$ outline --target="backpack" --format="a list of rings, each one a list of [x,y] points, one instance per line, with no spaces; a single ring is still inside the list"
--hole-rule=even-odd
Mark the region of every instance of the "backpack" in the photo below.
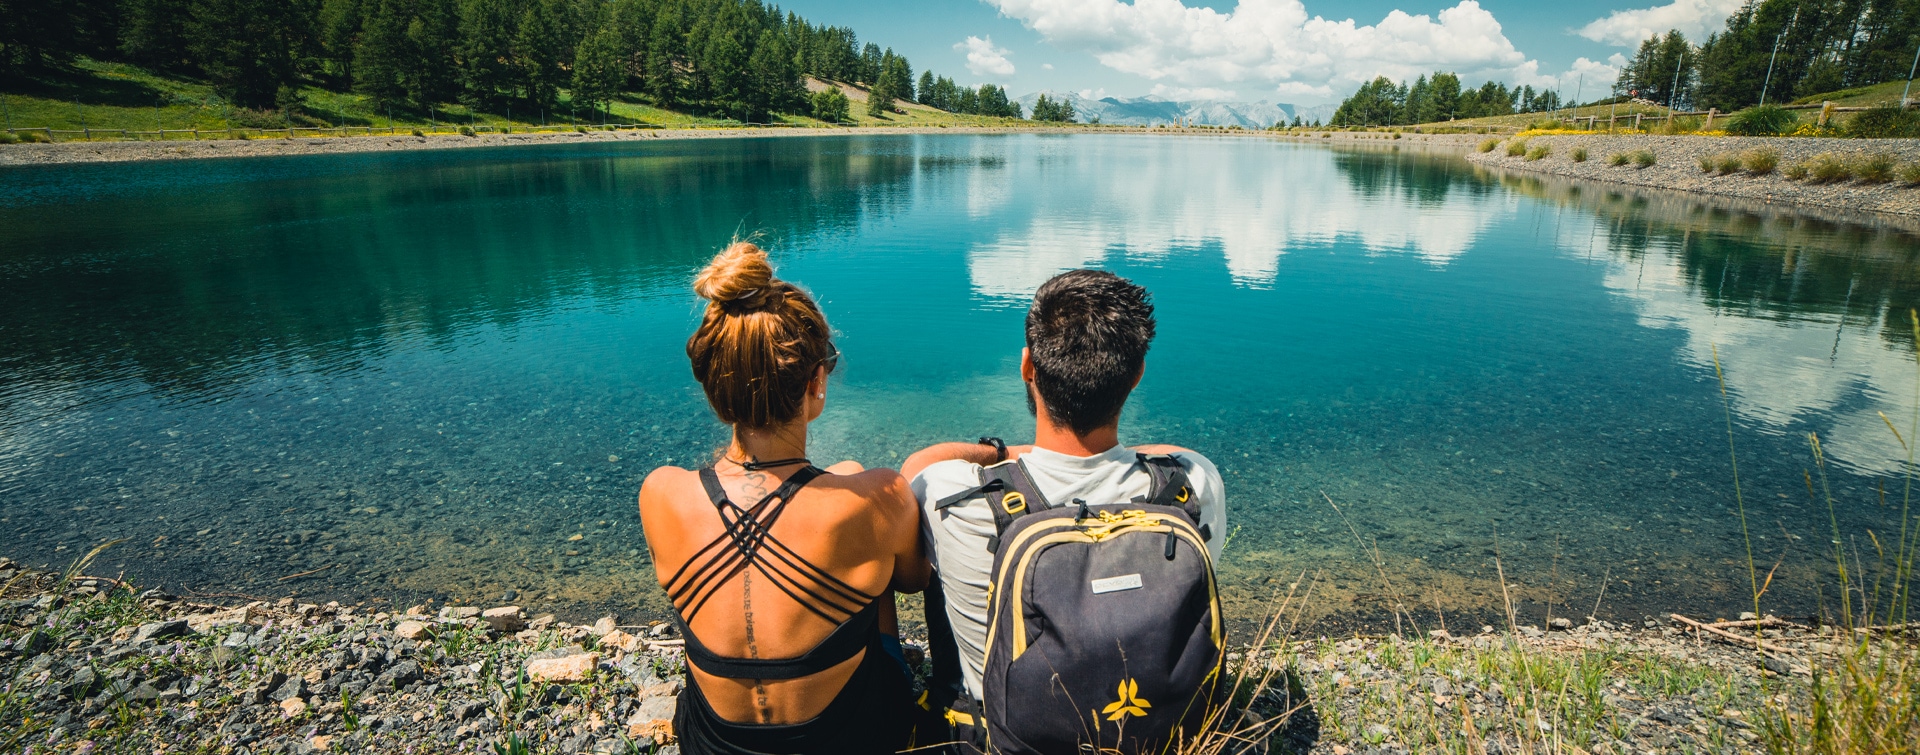
[[[1017,460],[984,468],[979,489],[993,512],[997,534],[988,543],[995,557],[988,597],[989,624],[981,713],[986,722],[988,751],[1008,755],[1060,755],[1092,751],[1124,754],[1169,752],[1200,731],[1221,699],[1224,634],[1214,571],[1205,544],[1212,534],[1196,524],[1200,514],[1185,469],[1172,456],[1140,454],[1137,462],[1152,475],[1148,494],[1132,501],[1091,505],[1077,499],[1065,507],[1049,503]]]

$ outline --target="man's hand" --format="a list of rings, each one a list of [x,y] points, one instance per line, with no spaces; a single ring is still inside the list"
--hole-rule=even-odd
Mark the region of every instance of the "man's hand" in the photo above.
[[[916,452],[909,456],[901,466],[900,473],[910,481],[927,467],[943,461],[962,460],[981,465],[990,465],[999,461],[996,447],[976,442],[948,442],[934,445]],[[1007,459],[1013,459],[1031,449],[1031,445],[1009,445]]]

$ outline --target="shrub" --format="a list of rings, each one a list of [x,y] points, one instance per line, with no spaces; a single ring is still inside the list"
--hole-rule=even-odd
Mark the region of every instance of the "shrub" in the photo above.
[[[509,134],[513,133],[512,127],[504,127],[504,126],[499,129],[499,133],[504,134]]]
[[[1787,167],[1784,174],[1788,179],[1797,181],[1805,179],[1809,176],[1811,171],[1810,164],[1805,161],[1801,161],[1793,164]]]
[[[1896,158],[1890,154],[1881,153],[1867,156],[1861,159],[1854,170],[1862,182],[1869,183],[1885,183],[1894,179],[1897,163]]]
[[[1716,158],[1710,155],[1701,155],[1697,160],[1698,169],[1703,173],[1712,173],[1714,169]]]
[[[1563,124],[1557,119],[1544,119],[1531,122],[1527,127],[1530,130],[1557,130],[1561,128]]]
[[[1728,153],[1718,156],[1715,161],[1718,172],[1724,175],[1729,174],[1738,173],[1743,169],[1742,158],[1736,154]]]
[[[1530,162],[1537,161],[1551,155],[1551,147],[1548,145],[1539,145],[1527,151],[1525,159]]]
[[[1482,153],[1486,153],[1490,152],[1498,145],[1500,140],[1496,138],[1490,138],[1479,143],[1478,147],[1478,151]]]
[[[1743,159],[1750,174],[1760,176],[1771,174],[1778,165],[1779,153],[1771,148],[1756,148],[1746,151],[1743,155]]]
[[[411,130],[411,135],[417,137],[424,137],[423,132],[419,129],[416,128]]]
[[[19,142],[20,140],[18,136],[11,132],[0,132],[0,144],[14,144]]]
[[[1331,138],[1331,132],[1324,132],[1320,135],[1322,139],[1323,138]]]
[[[1910,163],[1901,167],[1898,173],[1899,180],[1904,184],[1911,186],[1914,185],[1920,185],[1920,163]]]
[[[1525,141],[1515,139],[1508,142],[1506,150],[1506,155],[1510,157],[1525,155],[1527,148]]]
[[[472,128],[468,126],[462,126],[459,130],[459,134],[470,137],[474,137],[477,135]]]
[[[1614,153],[1608,157],[1608,165],[1615,167],[1625,166],[1630,160],[1629,156],[1625,153]]]
[[[1730,118],[1726,130],[1731,134],[1750,136],[1773,136],[1786,134],[1792,132],[1798,124],[1797,116],[1791,111],[1777,105],[1764,105],[1741,111]]]
[[[1587,149],[1583,147],[1573,149],[1571,156],[1574,163],[1584,163],[1588,158],[1588,153]]]
[[[1657,157],[1653,151],[1644,149],[1635,152],[1632,156],[1633,161],[1638,167],[1643,169],[1655,165],[1657,161]]]
[[[1855,115],[1842,131],[1847,136],[1857,138],[1895,138],[1920,136],[1920,114],[1892,104],[1885,104]]]
[[[1822,183],[1829,183],[1848,180],[1853,177],[1853,167],[1843,160],[1832,154],[1822,154],[1812,159],[1810,167],[1810,175],[1816,181]]]
[[[1404,138],[1401,133],[1396,131],[1392,134],[1392,139],[1397,140]]]
[[[850,101],[838,87],[831,87],[810,95],[809,104],[813,115],[816,119],[830,123],[842,123],[848,121],[850,114]]]

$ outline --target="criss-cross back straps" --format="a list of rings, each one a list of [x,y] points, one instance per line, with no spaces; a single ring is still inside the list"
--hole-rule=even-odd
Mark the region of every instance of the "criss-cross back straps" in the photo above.
[[[798,490],[825,472],[809,465],[792,474],[781,486],[752,506],[744,509],[729,500],[712,467],[700,470],[701,480],[725,527],[723,534],[691,556],[666,584],[670,598],[688,624],[720,587],[751,567],[804,608],[832,624],[842,623],[879,597],[862,592],[815,565],[773,537],[770,530]]]

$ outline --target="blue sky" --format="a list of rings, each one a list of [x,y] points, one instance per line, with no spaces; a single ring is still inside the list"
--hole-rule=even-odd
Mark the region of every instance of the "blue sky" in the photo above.
[[[928,68],[966,83],[997,82],[1016,96],[1037,90],[1076,91],[1096,96],[1257,99],[1309,105],[1339,100],[1361,82],[1381,74],[1399,80],[1432,70],[1452,70],[1475,82],[1487,79],[1561,89],[1565,97],[1595,98],[1611,84],[1620,62],[1647,33],[1678,27],[1692,39],[1718,28],[1742,0],[1590,0],[1573,4],[1519,0],[934,0],[789,0],[779,4],[817,23],[852,26],[863,38],[907,55],[917,72]]]

